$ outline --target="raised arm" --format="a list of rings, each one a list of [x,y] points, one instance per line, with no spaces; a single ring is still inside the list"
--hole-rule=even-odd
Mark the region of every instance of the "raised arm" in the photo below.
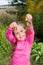
[[[16,39],[12,32],[13,32],[13,30],[9,28],[8,28],[6,32],[6,38],[10,41],[13,46],[16,41]]]
[[[29,28],[27,36],[27,41],[28,41],[30,46],[32,46],[32,44],[34,40],[34,30],[32,22],[32,18],[31,14],[27,14],[26,17],[25,21],[31,24],[27,27]]]
[[[13,30],[14,26],[17,26],[16,22],[12,22],[9,26],[6,32],[6,37],[12,44],[13,46],[16,41],[17,41],[15,36],[13,34]]]
[[[31,46],[34,41],[34,30],[32,22],[29,27],[29,32],[30,32],[29,34],[28,32],[27,39]]]

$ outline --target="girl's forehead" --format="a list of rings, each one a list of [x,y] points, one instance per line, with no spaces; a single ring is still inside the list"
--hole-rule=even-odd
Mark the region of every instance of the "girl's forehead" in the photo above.
[[[14,31],[17,31],[24,30],[23,26],[19,25],[18,25],[17,29]]]
[[[19,25],[18,26],[17,30],[24,30],[23,26]]]

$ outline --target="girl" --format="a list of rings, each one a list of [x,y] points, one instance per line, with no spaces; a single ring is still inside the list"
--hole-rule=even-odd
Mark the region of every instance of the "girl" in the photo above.
[[[26,29],[24,29],[23,25],[19,24],[16,23],[16,22],[14,22],[9,25],[9,28],[7,29],[7,31],[6,31],[6,38],[11,42],[12,45],[14,45],[17,42],[17,45],[15,51],[13,52],[12,61],[11,65],[30,65],[30,53],[31,53],[32,45],[34,40],[34,29],[33,29],[33,24],[32,24],[32,16],[29,14],[27,14],[25,19],[26,22],[28,21],[31,24],[28,26],[29,30],[28,31]],[[27,33],[27,32],[29,32]],[[14,33],[14,35],[13,34]]]

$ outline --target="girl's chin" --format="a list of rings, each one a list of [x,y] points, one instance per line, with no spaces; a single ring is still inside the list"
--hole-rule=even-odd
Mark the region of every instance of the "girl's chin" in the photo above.
[[[26,39],[24,38],[19,39],[17,40],[21,40],[21,41]]]

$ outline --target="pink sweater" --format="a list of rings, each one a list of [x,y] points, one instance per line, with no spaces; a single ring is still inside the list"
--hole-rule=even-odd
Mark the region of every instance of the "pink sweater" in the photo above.
[[[32,47],[32,46],[34,39],[34,30],[32,24],[30,27],[30,32],[31,30],[32,34],[28,34],[28,35],[25,40],[22,41],[20,40],[16,40],[16,38],[17,37],[13,36],[12,31],[12,29],[7,29],[6,34],[6,38],[10,41],[12,45],[14,45],[16,41],[17,41],[17,45],[15,50],[13,54],[14,54],[12,58],[12,64],[10,65],[30,65],[30,55]]]

